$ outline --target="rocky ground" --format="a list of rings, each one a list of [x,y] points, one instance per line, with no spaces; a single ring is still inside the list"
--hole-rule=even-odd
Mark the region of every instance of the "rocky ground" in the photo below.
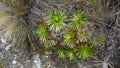
[[[99,35],[103,36],[107,39],[106,40],[105,44],[96,46],[96,53],[88,59],[85,60],[81,59],[77,59],[71,60],[67,58],[65,59],[58,58],[54,53],[50,52],[46,52],[42,55],[40,57],[39,53],[37,54],[33,54],[31,57],[28,50],[24,51],[24,53],[21,53],[20,48],[21,47],[16,47],[16,49],[14,45],[12,45],[11,41],[10,41],[0,33],[0,68],[39,68],[120,68],[120,4],[119,0],[104,0],[103,6],[104,8],[103,13],[97,16],[98,15],[94,15],[95,12],[92,11],[94,11],[91,6],[88,5],[90,4],[86,4],[87,0],[30,0],[32,1],[28,3],[31,5],[31,13],[28,15],[31,20],[30,21],[35,23],[38,16],[42,16],[44,18],[46,15],[46,11],[51,10],[61,9],[61,8],[67,13],[65,14],[69,16],[72,15],[75,11],[76,13],[76,6],[80,5],[79,4],[83,5],[82,9],[94,19],[91,19],[90,22],[95,25],[94,29],[93,37],[95,37]],[[98,7],[98,6],[93,5],[94,7]],[[98,12],[101,10],[98,8],[99,10]],[[27,3],[27,0],[26,1]],[[67,12],[68,11],[70,12]]]

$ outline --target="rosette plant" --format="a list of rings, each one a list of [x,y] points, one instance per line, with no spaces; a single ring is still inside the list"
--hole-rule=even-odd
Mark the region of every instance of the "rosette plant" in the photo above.
[[[76,54],[74,50],[75,49],[69,48],[67,50],[67,57],[71,58],[69,59],[74,59],[76,56]]]
[[[79,29],[84,26],[86,22],[85,21],[85,16],[83,12],[79,12],[75,14],[74,14],[71,20],[70,25],[73,29]]]
[[[67,57],[66,56],[66,52],[64,48],[58,47],[56,48],[56,52],[58,55],[58,57],[63,58]]]
[[[75,39],[75,35],[74,31],[70,30],[68,30],[64,35],[64,43],[70,47],[74,47]]]
[[[65,28],[66,24],[65,23],[66,17],[64,12],[60,11],[50,11],[48,15],[48,23],[50,26],[50,30],[53,31],[58,32],[63,29]]]
[[[49,45],[52,46],[56,45],[56,40],[55,39],[51,39],[49,42]]]
[[[87,44],[83,45],[85,44],[81,45],[80,46],[80,47],[77,53],[77,55],[80,59],[81,58],[85,59],[91,56],[92,52],[92,48],[90,48]]]
[[[87,32],[83,31],[84,32],[80,32],[79,37],[79,38],[81,42],[86,41],[87,41],[88,36]]]
[[[46,28],[42,26],[37,29],[37,33],[41,41],[43,42],[47,41],[48,37],[48,32]]]

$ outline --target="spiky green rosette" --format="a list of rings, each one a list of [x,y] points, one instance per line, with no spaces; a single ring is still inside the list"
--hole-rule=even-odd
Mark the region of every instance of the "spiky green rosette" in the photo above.
[[[87,41],[88,36],[87,32],[84,31],[80,33],[79,36],[81,42]]]
[[[49,45],[52,46],[56,44],[56,40],[52,39],[49,41]]]
[[[70,30],[69,30],[65,33],[64,38],[64,43],[70,47],[74,47],[73,44],[74,46],[75,39],[75,35],[74,31]]]
[[[80,13],[76,13],[75,16],[74,14],[71,20],[70,25],[73,29],[78,29],[84,26],[85,25],[85,21],[84,14],[83,12],[78,12]]]
[[[65,49],[60,47],[58,47],[57,46],[56,51],[58,55],[58,57],[63,58],[67,57],[66,56]]]
[[[46,41],[48,37],[48,33],[46,28],[42,26],[37,29],[37,33],[41,41],[45,42]]]
[[[75,49],[69,48],[67,50],[67,55],[70,59],[74,59],[76,56],[76,54],[74,50]]]
[[[50,30],[52,31],[59,32],[60,30],[65,28],[65,21],[66,17],[64,12],[60,11],[50,11],[48,17],[48,23],[50,26]]]
[[[80,45],[79,51],[77,53],[78,57],[81,58],[85,59],[91,56],[92,52],[92,49],[86,44],[84,45]]]

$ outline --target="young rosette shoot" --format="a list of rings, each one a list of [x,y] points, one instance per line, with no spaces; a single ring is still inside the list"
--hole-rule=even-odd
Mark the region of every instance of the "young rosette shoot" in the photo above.
[[[41,41],[44,42],[48,39],[48,33],[46,28],[42,26],[41,26],[37,29],[37,33]]]
[[[80,33],[79,37],[81,42],[86,41],[87,41],[88,35],[88,33],[84,31]]]
[[[84,45],[80,45],[80,47],[77,53],[77,56],[80,58],[86,59],[90,57],[92,53],[93,49],[86,44]]]
[[[58,32],[63,29],[64,29],[66,24],[65,25],[65,21],[66,17],[64,12],[60,11],[50,11],[48,17],[48,22],[50,26],[50,30],[53,31]]]
[[[76,56],[76,54],[74,50],[75,49],[69,48],[67,50],[67,55],[70,59],[74,59]]]
[[[50,48],[48,44],[45,44],[44,46],[45,50],[48,50]]]
[[[85,21],[85,17],[83,12],[79,12],[79,13],[74,14],[71,20],[70,25],[72,28],[76,30],[77,29],[79,29],[84,26],[86,22]]]
[[[56,48],[56,52],[58,55],[58,57],[63,58],[67,57],[66,56],[66,52],[64,48],[58,47]]]
[[[75,35],[74,31],[71,30],[70,32],[70,30],[66,32],[64,36],[64,43],[70,47],[74,47],[73,44],[74,46],[75,39]]]
[[[52,46],[56,45],[56,40],[55,39],[51,39],[49,42],[49,45]]]

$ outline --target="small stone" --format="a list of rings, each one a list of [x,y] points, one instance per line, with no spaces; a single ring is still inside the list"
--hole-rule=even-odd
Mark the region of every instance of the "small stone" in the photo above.
[[[17,61],[15,60],[13,60],[12,64],[17,64]]]

